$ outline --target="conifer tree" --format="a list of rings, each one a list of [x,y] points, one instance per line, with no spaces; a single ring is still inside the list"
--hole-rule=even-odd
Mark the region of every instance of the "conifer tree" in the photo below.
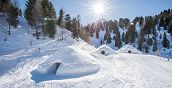
[[[134,43],[135,42],[136,34],[135,26],[134,25],[130,25],[130,26],[127,32],[126,31],[125,40],[125,44],[132,43]]]
[[[122,36],[122,42],[125,42],[125,33],[123,31]]]
[[[28,0],[28,2],[27,0],[25,4],[26,6],[26,10],[25,8],[24,16],[27,21],[27,23],[28,23],[30,27],[28,28],[28,35],[29,33],[29,29],[31,26],[33,28],[35,26],[36,22],[36,15],[34,7],[35,5],[36,0]]]
[[[158,50],[157,45],[158,44],[154,44],[153,46],[153,50],[151,51],[156,52]]]
[[[168,27],[168,33],[170,33],[172,38],[172,19]]]
[[[65,17],[65,24],[66,22],[65,26],[66,24],[66,29],[70,31],[72,31],[71,28],[71,19],[70,14],[67,14]]]
[[[63,8],[62,10],[61,8],[59,15],[58,21],[57,24],[62,28],[66,28],[65,25],[64,12]]]
[[[79,17],[76,18],[73,18],[72,23],[72,33],[73,39],[79,39],[79,34],[80,28],[80,24],[79,20],[80,22]]]
[[[10,5],[10,1],[12,0],[0,0],[0,11],[4,12],[6,15],[8,8],[9,10]]]
[[[121,48],[122,44],[120,36],[120,32],[119,34],[115,36],[114,41],[115,39],[115,47],[118,47],[118,49]]]
[[[164,32],[162,43],[163,47],[166,48],[170,48],[170,43],[166,36],[166,33]]]
[[[17,5],[10,3],[10,4],[7,10],[7,20],[9,27],[9,29],[8,34],[11,35],[11,26],[14,26],[12,27],[16,28],[19,22],[18,18],[19,14],[19,7],[18,9]]]
[[[47,18],[47,20],[45,20],[45,24],[42,33],[43,31],[44,37],[46,35],[53,39],[55,38],[56,28],[56,21],[54,20],[58,19],[56,17],[56,13],[52,3],[47,0],[43,0],[41,3],[42,9],[42,14],[43,18]]]

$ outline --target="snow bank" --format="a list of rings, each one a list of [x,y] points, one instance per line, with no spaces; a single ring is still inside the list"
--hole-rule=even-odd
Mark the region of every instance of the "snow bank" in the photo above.
[[[118,50],[118,52],[125,53],[140,54],[141,54],[143,53],[134,47],[130,45],[127,45]]]
[[[117,52],[109,47],[110,46],[104,45],[100,46],[99,48],[95,49],[97,50],[93,53],[102,54],[102,50],[105,54],[105,55],[116,54],[117,54]]]

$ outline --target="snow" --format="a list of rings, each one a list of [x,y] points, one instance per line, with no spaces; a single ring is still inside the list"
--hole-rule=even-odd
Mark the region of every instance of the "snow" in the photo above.
[[[7,43],[3,41],[4,35],[0,35],[0,88],[53,88],[172,88],[172,60],[168,61],[167,58],[150,55],[144,55],[139,51],[135,48],[128,45],[123,47],[119,50],[118,54],[114,53],[106,56],[102,55],[95,53],[96,51],[99,53],[102,48],[110,52],[118,52],[113,50],[106,45],[104,45],[97,49],[81,40],[77,41],[71,38],[71,33],[67,31],[66,32],[64,41],[59,41],[58,37],[53,40],[47,38],[45,39],[36,40],[35,38],[28,35],[25,27],[21,25],[21,27],[16,29],[12,29],[12,35],[8,37]],[[63,29],[57,27],[57,35]],[[30,38],[33,42],[34,45],[30,46]],[[56,65],[57,63],[61,63],[57,69]],[[128,50],[132,50],[132,53],[128,54]],[[6,26],[0,26],[1,29]],[[127,53],[122,53],[125,51]]]
[[[104,45],[100,46],[99,49],[98,47],[94,53],[99,54],[101,54],[102,51],[105,51],[105,55],[116,54],[117,54],[117,52],[109,47],[110,46]]]
[[[40,65],[35,71],[31,72],[32,76],[32,79],[36,81],[37,82],[49,80],[59,80],[73,78],[80,77],[88,75],[93,74],[99,71],[99,66],[97,66],[97,65],[87,61],[85,61],[91,59],[91,60],[95,59],[88,54],[85,54],[84,51],[74,46],[66,46],[68,47],[64,47],[60,52],[57,52],[50,58],[44,63],[40,64]],[[61,63],[58,69],[57,70],[54,74],[50,74],[48,73],[53,72],[54,67],[51,67],[55,64],[53,63]],[[44,75],[43,77],[39,77],[39,75]],[[56,73],[56,77],[55,75]],[[69,55],[66,55],[67,54]]]
[[[138,50],[134,47],[130,45],[127,45],[123,46],[120,50],[119,48],[118,52],[125,53],[129,53],[129,52],[133,54],[142,54],[142,52]]]

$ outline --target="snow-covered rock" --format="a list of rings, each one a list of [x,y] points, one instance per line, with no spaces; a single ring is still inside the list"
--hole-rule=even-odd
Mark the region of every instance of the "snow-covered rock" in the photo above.
[[[97,50],[93,53],[100,54],[104,53],[104,55],[117,54],[117,52],[109,47],[110,46],[105,45],[100,46],[99,48],[95,49]]]
[[[123,46],[120,50],[119,48],[118,52],[125,53],[140,54],[141,54],[143,53],[134,47],[130,45],[125,45],[127,46]]]

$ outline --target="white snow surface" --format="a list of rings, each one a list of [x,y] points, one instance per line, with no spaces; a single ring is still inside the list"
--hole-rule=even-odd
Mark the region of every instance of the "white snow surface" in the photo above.
[[[93,53],[97,49],[81,40],[77,41],[72,39],[69,31],[65,36],[66,36],[64,41],[59,41],[58,37],[53,40],[49,39],[42,40],[44,39],[37,40],[27,34],[26,30],[23,26],[17,30],[13,29],[12,31],[12,35],[8,37],[7,43],[3,41],[3,36],[1,36],[0,45],[1,56],[0,54],[0,88],[172,88],[172,61],[167,61],[167,58],[160,57],[151,55],[135,54],[121,53],[105,56]],[[54,67],[53,67],[55,63],[61,63],[58,69],[54,71]],[[34,40],[33,41],[33,47],[29,43],[30,39]],[[61,30],[59,27],[57,33]]]
[[[123,53],[128,53],[130,50],[132,54],[141,54],[143,53],[134,47],[130,45],[126,45],[124,46],[120,49],[117,51]]]

